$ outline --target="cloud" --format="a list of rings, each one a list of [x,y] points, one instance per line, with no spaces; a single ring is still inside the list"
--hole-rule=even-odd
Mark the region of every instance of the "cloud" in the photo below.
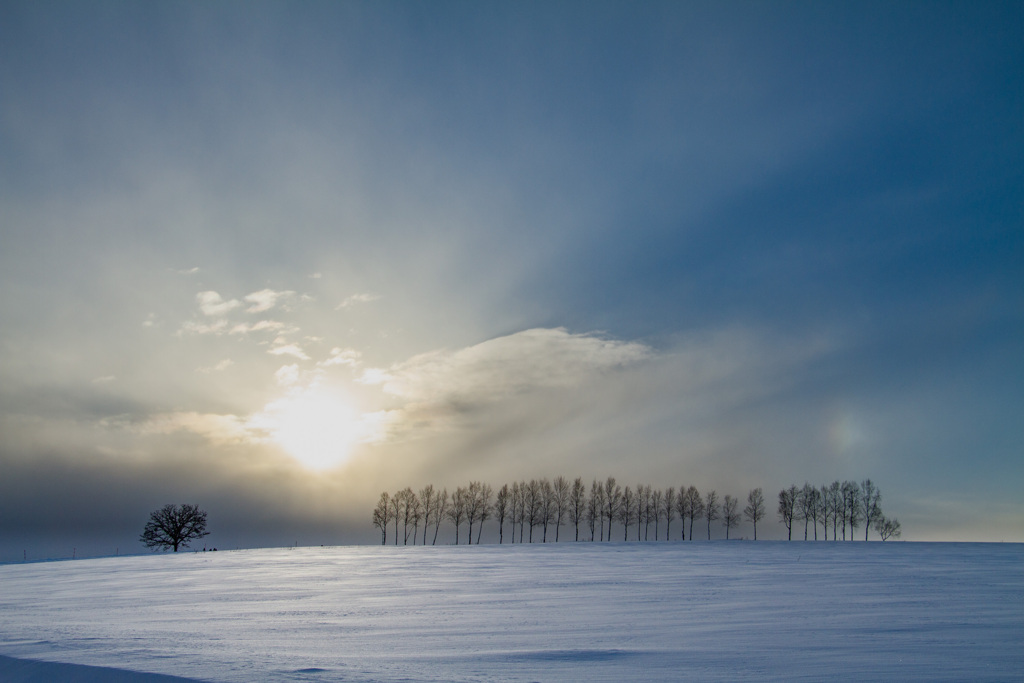
[[[264,435],[250,426],[246,420],[236,415],[192,412],[172,412],[153,416],[134,428],[139,433],[145,435],[164,435],[182,431],[192,432],[203,437],[215,445],[235,445],[257,443],[264,441]]]
[[[224,319],[220,319],[209,324],[193,321],[188,321],[184,323],[179,331],[179,335],[185,332],[195,334],[207,334],[222,335],[227,329],[228,322]]]
[[[216,316],[223,315],[243,305],[236,299],[224,300],[219,293],[212,291],[205,291],[197,294],[197,300],[203,314],[207,316]]]
[[[456,401],[462,403],[490,402],[511,395],[539,388],[572,386],[591,376],[648,358],[653,352],[645,344],[606,339],[592,334],[571,334],[563,328],[545,329],[537,328],[494,339],[457,351],[436,351],[420,355],[390,368],[382,375],[377,375],[387,393],[417,402]]]
[[[289,355],[302,360],[310,360],[310,357],[296,344],[279,337],[274,341],[274,345],[267,352],[272,355]]]
[[[296,292],[289,290],[281,291],[277,291],[269,289],[264,289],[259,291],[251,293],[245,296],[243,299],[251,305],[245,310],[250,313],[257,313],[266,311],[275,307],[279,301],[293,296]]]
[[[357,293],[348,297],[337,306],[334,310],[340,310],[349,308],[358,304],[367,303],[381,299],[380,295],[368,293]]]
[[[93,379],[92,382],[94,384],[105,384],[115,381],[116,377],[112,375],[107,375],[105,376],[100,376]]]
[[[194,267],[186,269],[169,269],[173,272],[180,275],[191,275],[195,274],[199,272],[199,267]]]
[[[270,331],[277,333],[284,332],[294,333],[298,331],[298,328],[291,326],[279,321],[267,320],[262,320],[253,324],[243,323],[238,323],[231,328],[229,334],[248,334],[253,332]]]
[[[284,386],[294,385],[298,380],[299,374],[299,368],[297,364],[291,364],[280,367],[275,373],[275,378],[278,384]]]
[[[352,349],[344,349],[337,347],[331,349],[330,354],[330,358],[318,364],[322,366],[345,365],[355,368],[360,364],[362,355],[359,351]]]
[[[197,368],[199,372],[206,373],[221,372],[234,364],[233,359],[225,359],[218,362],[215,366]]]

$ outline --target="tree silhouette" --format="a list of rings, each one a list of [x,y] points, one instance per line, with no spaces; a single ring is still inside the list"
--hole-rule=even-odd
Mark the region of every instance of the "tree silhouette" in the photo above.
[[[890,519],[880,514],[875,521],[875,529],[879,534],[882,541],[886,541],[891,537],[899,537],[901,534],[900,522],[894,518]]]
[[[757,540],[757,523],[763,519],[766,514],[764,497],[762,488],[759,487],[751,490],[748,494],[748,503],[743,512],[744,516],[753,524],[754,532],[754,540]]]
[[[496,496],[496,500],[494,509],[499,526],[499,544],[503,544],[503,529],[509,510],[511,499],[511,491],[509,486],[505,484],[499,490]]]
[[[373,524],[381,530],[382,536],[382,545],[386,544],[387,534],[387,525],[390,521],[391,506],[389,494],[386,491],[381,494],[377,505],[373,513]]]
[[[723,524],[726,529],[726,540],[729,540],[729,532],[732,527],[738,526],[740,519],[740,515],[738,509],[738,500],[730,495],[726,494],[722,506],[722,514]]]
[[[187,547],[190,542],[208,535],[206,529],[207,513],[195,505],[187,504],[178,505],[168,504],[160,509],[152,512],[139,539],[146,547],[165,551],[171,548],[175,553],[182,547]]]
[[[569,497],[569,503],[568,510],[570,522],[573,524],[575,532],[575,541],[579,542],[579,529],[581,521],[585,521],[587,504],[586,490],[582,477],[577,477],[573,482]]]
[[[792,540],[792,529],[796,514],[796,499],[798,494],[798,490],[794,484],[788,489],[784,489],[780,491],[779,496],[778,512],[780,521],[786,526],[788,536],[786,540]]]
[[[663,504],[663,512],[666,523],[666,534],[665,539],[667,542],[670,538],[670,531],[671,523],[675,516],[675,509],[677,497],[674,487],[669,487],[664,491]]]
[[[688,536],[691,541],[693,540],[693,525],[695,520],[701,519],[704,515],[704,506],[702,497],[697,488],[691,485],[687,490],[686,495],[686,507],[689,518],[689,531]]]
[[[711,524],[720,517],[719,501],[717,491],[711,490],[706,495],[704,499],[704,515],[707,521],[707,535],[709,541],[711,537]]]
[[[860,490],[861,494],[861,513],[864,521],[865,533],[865,541],[868,541],[868,533],[875,523],[882,515],[880,504],[881,498],[881,494],[879,490],[870,479],[866,479],[861,482]]]
[[[611,541],[611,534],[612,524],[618,514],[618,510],[621,504],[622,492],[621,487],[617,485],[614,477],[608,477],[605,482],[604,489],[604,494],[605,516],[608,522],[608,529],[607,540]]]
[[[562,476],[558,476],[553,481],[553,492],[554,514],[553,521],[555,525],[555,542],[559,542],[560,529],[569,510],[571,490],[568,480]]]

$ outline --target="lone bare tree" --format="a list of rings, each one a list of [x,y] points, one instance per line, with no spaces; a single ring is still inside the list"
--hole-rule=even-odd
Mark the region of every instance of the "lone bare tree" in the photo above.
[[[558,476],[553,481],[553,492],[554,512],[553,521],[555,525],[555,542],[559,542],[559,533],[567,512],[569,512],[571,491],[569,482],[564,476]]]
[[[187,547],[191,541],[207,536],[210,532],[206,531],[207,513],[195,505],[189,504],[176,505],[168,504],[160,509],[152,512],[139,539],[146,547],[165,551],[171,548],[175,553],[182,547]]]
[[[754,530],[754,540],[757,540],[757,523],[763,519],[766,514],[764,497],[762,488],[759,487],[751,490],[748,494],[748,503],[743,512],[744,515],[748,521],[752,522]]]

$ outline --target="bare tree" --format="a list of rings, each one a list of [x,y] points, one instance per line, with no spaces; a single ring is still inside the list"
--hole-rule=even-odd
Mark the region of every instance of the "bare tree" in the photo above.
[[[787,489],[780,490],[778,509],[779,518],[787,528],[787,540],[792,540],[792,529],[796,514],[796,499],[799,491],[795,485]]]
[[[805,482],[804,488],[798,490],[795,503],[795,517],[804,521],[804,541],[808,541],[808,524],[812,520],[812,516],[815,505],[815,496],[818,490]]]
[[[741,517],[738,508],[738,500],[730,495],[727,494],[724,498],[721,509],[723,524],[726,529],[726,540],[730,539],[730,529],[739,525]]]
[[[693,520],[702,518],[705,507],[696,486],[690,486],[686,491],[686,513],[690,519],[690,529],[689,536],[691,542],[693,539]],[[678,494],[682,497],[682,489]]]
[[[481,483],[478,487],[476,493],[477,516],[479,520],[476,544],[480,544],[484,522],[489,519],[492,511],[491,500],[493,489],[489,484]]]
[[[413,544],[415,546],[418,535],[418,528],[424,514],[424,507],[418,496],[414,493],[411,498],[412,502],[410,517],[413,530],[412,536]]]
[[[559,542],[560,529],[569,510],[571,490],[568,480],[563,476],[559,476],[554,479],[552,484],[553,488],[554,514],[553,521],[555,525],[555,542]]]
[[[373,525],[381,530],[382,536],[382,545],[386,544],[387,532],[387,526],[391,519],[391,507],[389,494],[386,491],[381,494],[377,505],[373,512]]]
[[[720,514],[718,494],[714,489],[706,494],[704,501],[704,515],[707,521],[707,528],[708,540],[711,539],[710,533],[712,522],[720,518]]]
[[[603,541],[603,487],[595,478],[592,482],[590,495],[587,502],[586,519],[590,532],[591,538],[591,542],[595,541],[595,527],[600,526],[601,536],[599,540]]]
[[[838,540],[840,519],[845,526],[845,511],[843,505],[840,482],[837,480],[828,485],[827,497],[833,532],[833,541]]]
[[[635,507],[636,495],[627,485],[621,495],[620,503],[618,506],[618,518],[624,527],[624,541],[628,541],[628,531],[630,526],[635,519],[636,513]]]
[[[540,515],[540,523],[542,527],[542,542],[546,544],[546,540],[548,528],[554,518],[555,512],[554,490],[550,481],[546,477],[540,481],[541,487],[541,493],[540,502],[541,506]]]
[[[659,489],[655,489],[651,491],[650,500],[650,505],[651,513],[649,517],[654,520],[655,541],[659,540],[659,534],[660,520],[665,516],[664,493]]]
[[[861,494],[860,499],[861,509],[865,530],[865,541],[868,541],[868,533],[878,518],[882,516],[881,505],[880,507],[881,495],[879,490],[870,479],[866,479],[861,482],[860,490]]]
[[[575,541],[579,542],[579,530],[581,521],[585,521],[587,504],[586,489],[583,481],[581,477],[577,477],[574,481],[570,492],[568,509],[570,522],[573,524],[575,532]]]
[[[674,487],[669,487],[664,491],[663,510],[664,517],[666,521],[666,541],[670,540],[670,531],[671,523],[675,517],[677,496]]]
[[[467,489],[463,487],[457,487],[451,498],[451,504],[448,510],[448,518],[455,527],[456,534],[455,539],[455,544],[459,545],[460,526],[466,519],[469,503],[469,493]]]
[[[435,497],[434,510],[434,531],[432,545],[436,545],[436,543],[439,527],[443,519],[446,518],[449,507],[449,497],[446,488]]]
[[[766,513],[764,496],[762,488],[758,487],[749,491],[748,496],[748,503],[743,512],[744,515],[748,521],[752,522],[754,530],[754,540],[757,541],[757,523],[765,518]]]
[[[819,494],[818,519],[822,526],[823,534],[823,540],[828,540],[828,530],[832,514],[833,506],[829,493],[829,485],[822,485],[819,490]]]
[[[508,516],[511,500],[511,491],[509,485],[505,484],[497,491],[495,506],[495,512],[499,526],[499,544],[503,544],[503,530],[506,518]]]
[[[532,539],[533,529],[541,522],[542,508],[542,486],[538,480],[534,479],[528,483],[524,492],[524,510],[526,522],[529,526],[529,542],[532,543]]]
[[[605,516],[608,522],[608,535],[607,540],[611,541],[611,534],[612,524],[618,514],[618,509],[621,504],[622,492],[621,487],[617,485],[614,477],[608,477],[605,483],[604,490]]]
[[[183,547],[187,547],[191,541],[207,536],[210,532],[206,531],[207,513],[196,505],[190,504],[175,505],[168,504],[151,513],[139,540],[148,548],[165,551],[170,549],[176,552]]]
[[[901,533],[900,522],[895,518],[890,519],[880,514],[875,521],[875,528],[879,535],[882,541],[886,541],[891,537],[900,537]]]
[[[637,527],[638,542],[640,539],[640,528],[643,527],[644,531],[643,541],[648,541],[649,528],[652,517],[652,499],[653,493],[651,485],[638,485],[637,492]]]
[[[431,520],[435,512],[436,504],[436,494],[432,484],[429,484],[419,491],[419,498],[423,511],[423,522],[424,530],[422,544],[426,546],[427,536]]]
[[[523,484],[519,482],[514,482],[512,488],[512,502],[511,506],[512,512],[512,542],[516,543],[516,527],[519,526],[519,542],[522,543],[524,516],[524,491]]]
[[[860,505],[860,488],[856,482],[852,481],[845,481],[842,486],[843,504],[846,514],[846,523],[850,528],[850,541],[854,540],[854,532],[859,526],[862,520]],[[845,535],[845,525],[844,528],[844,540],[846,540]]]
[[[401,491],[394,493],[390,500],[391,510],[391,517],[394,523],[395,529],[394,536],[396,547],[398,544],[398,526],[401,516],[402,518],[403,499],[403,495]]]

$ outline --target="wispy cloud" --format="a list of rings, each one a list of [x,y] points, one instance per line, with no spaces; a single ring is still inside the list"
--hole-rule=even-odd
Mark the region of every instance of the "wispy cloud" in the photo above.
[[[358,293],[350,296],[345,299],[337,306],[335,310],[340,310],[349,308],[361,304],[372,302],[381,299],[380,295],[369,293]]]
[[[262,320],[252,324],[246,323],[239,323],[232,326],[229,333],[235,335],[243,335],[255,332],[261,332],[265,331],[279,333],[283,332],[292,333],[299,331],[297,327],[291,326],[279,321],[269,320]]]
[[[234,365],[234,361],[231,359],[224,359],[212,366],[198,368],[197,371],[208,374],[210,373],[221,372]]]
[[[277,306],[279,302],[295,295],[295,292],[290,290],[281,291],[277,291],[269,289],[264,289],[244,296],[245,301],[251,305],[245,310],[250,313],[257,313],[269,310]]]

